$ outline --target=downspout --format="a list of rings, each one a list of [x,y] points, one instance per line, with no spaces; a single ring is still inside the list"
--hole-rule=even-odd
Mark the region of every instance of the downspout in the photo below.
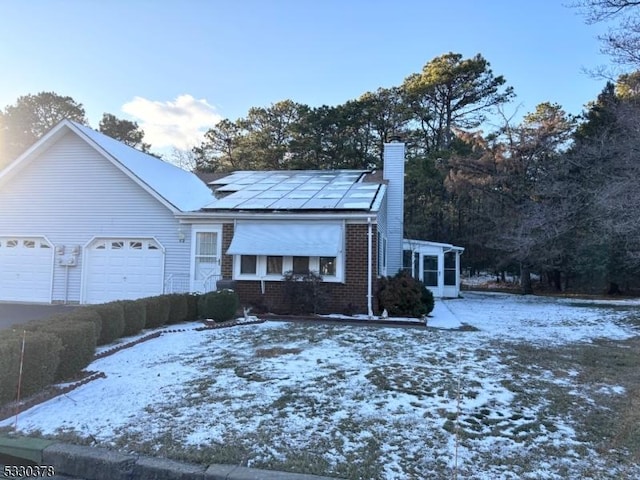
[[[367,302],[368,314],[369,318],[373,318],[372,301],[372,237],[373,235],[372,230],[372,226],[371,217],[367,217],[368,225],[368,279]]]

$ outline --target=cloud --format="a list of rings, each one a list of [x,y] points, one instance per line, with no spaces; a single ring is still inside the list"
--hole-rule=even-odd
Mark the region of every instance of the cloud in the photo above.
[[[151,144],[153,149],[168,147],[175,147],[181,150],[188,150],[202,142],[204,133],[222,119],[213,106],[204,99],[197,100],[191,95],[186,94],[178,96],[174,101],[153,101],[137,96],[122,106],[122,111],[131,116],[145,132],[144,141]]]

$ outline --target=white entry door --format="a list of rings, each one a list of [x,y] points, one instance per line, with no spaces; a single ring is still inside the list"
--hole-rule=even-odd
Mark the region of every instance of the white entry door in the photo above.
[[[84,302],[93,304],[125,299],[133,299],[163,294],[164,252],[162,247],[155,239],[127,238],[106,238],[95,240],[87,247],[85,265],[84,288]]]
[[[43,302],[50,303],[51,297],[53,262],[53,247],[44,237],[0,237],[0,300],[5,301]]]
[[[195,292],[206,292],[216,290],[216,281],[220,278],[221,268],[221,230],[194,230],[192,274],[192,281],[191,290]]]

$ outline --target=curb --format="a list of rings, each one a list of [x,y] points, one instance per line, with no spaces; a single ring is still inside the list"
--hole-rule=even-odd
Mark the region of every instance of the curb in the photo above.
[[[333,477],[257,469],[240,466],[215,464],[209,465],[200,465],[181,462],[168,459],[134,455],[98,447],[90,447],[59,443],[28,437],[20,437],[0,436],[0,444],[13,445],[12,452],[20,454],[15,457],[27,459],[38,459],[41,465],[53,467],[56,476],[62,475],[89,480],[337,480]]]

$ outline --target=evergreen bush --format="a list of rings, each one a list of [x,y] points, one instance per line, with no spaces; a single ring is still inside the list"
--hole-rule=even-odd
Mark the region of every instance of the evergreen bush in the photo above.
[[[62,346],[60,353],[60,361],[55,376],[55,380],[63,380],[72,378],[84,369],[93,360],[97,343],[96,324],[95,318],[101,318],[95,310],[88,308],[80,308],[68,314],[55,315],[46,319],[29,324],[28,328],[33,331],[53,334],[60,339]]]
[[[100,315],[101,321],[101,331],[97,341],[98,345],[104,345],[109,344],[121,337],[122,337],[125,329],[125,321],[123,308],[121,302],[112,302],[104,304],[88,307],[94,310]]]
[[[393,277],[380,277],[378,284],[378,290],[377,295],[379,311],[387,310],[388,314],[392,316],[398,316],[421,317],[425,315],[430,311],[427,304],[430,293],[419,280],[413,278],[406,271],[401,271]]]
[[[149,329],[158,328],[166,324],[169,318],[170,308],[170,303],[168,297],[160,294],[160,296],[149,297],[144,299],[146,308],[145,328]]]
[[[199,319],[198,308],[199,295],[197,294],[185,293],[183,295],[187,302],[187,312],[186,321],[193,321]]]
[[[129,336],[137,334],[145,327],[146,317],[146,306],[144,300],[125,300],[120,302],[123,309],[125,328],[124,326],[123,336]]]
[[[237,294],[231,290],[221,290],[210,292],[200,296],[198,303],[198,313],[200,318],[211,319],[217,322],[223,322],[234,318],[239,307],[239,299]]]
[[[25,343],[21,385],[21,398],[34,394],[53,383],[60,360],[60,352],[62,348],[62,342],[57,336],[50,333],[35,331],[28,331],[24,337]],[[16,399],[20,370],[20,364],[22,353],[23,331],[14,330],[3,332],[0,338],[0,405]]]
[[[183,322],[187,320],[188,312],[188,305],[187,298],[182,294],[170,294],[165,296],[169,299],[170,308],[169,311],[169,315],[167,323],[172,324]]]
[[[322,280],[322,276],[316,272],[296,273],[289,271],[283,275],[283,296],[285,301],[289,306],[289,313],[306,314],[313,313],[311,314],[321,313],[325,308],[328,297],[326,287]]]

